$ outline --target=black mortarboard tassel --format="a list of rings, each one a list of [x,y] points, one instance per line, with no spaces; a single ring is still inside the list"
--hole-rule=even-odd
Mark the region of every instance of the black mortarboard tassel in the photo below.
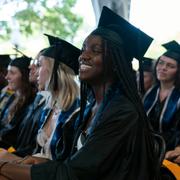
[[[177,42],[173,40],[174,41],[171,41],[169,42],[161,45],[165,48],[166,48],[167,51],[163,54],[163,55],[171,58],[175,60],[179,63],[180,63],[180,46]]]
[[[7,68],[7,67],[9,64],[11,60],[10,56],[6,54],[1,54],[0,57],[0,67]]]

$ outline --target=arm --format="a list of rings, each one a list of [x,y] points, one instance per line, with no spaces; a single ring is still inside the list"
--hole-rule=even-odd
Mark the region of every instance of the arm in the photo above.
[[[32,164],[30,165],[35,164],[43,163],[48,161],[50,160],[45,158],[33,156],[26,156],[25,158],[19,161],[16,161],[22,164]]]
[[[9,179],[2,175],[0,175],[0,179],[3,180],[9,180]]]
[[[2,160],[11,162],[12,161],[21,160],[22,158],[17,156],[12,153],[9,153],[7,150],[3,149],[1,150],[0,151],[0,158],[1,162]]]
[[[11,163],[6,163],[6,165],[5,163],[1,169],[0,173],[0,177],[4,178],[5,177],[6,177],[13,180],[31,180],[30,171],[30,167],[32,166],[27,165],[23,165]],[[5,162],[0,161],[0,166]]]

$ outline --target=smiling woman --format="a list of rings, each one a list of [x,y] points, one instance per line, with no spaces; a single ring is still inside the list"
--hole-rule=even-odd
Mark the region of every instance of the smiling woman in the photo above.
[[[87,38],[83,44],[82,51],[84,52],[80,57],[80,68],[79,70],[80,74],[80,78],[83,82],[84,79],[89,82],[94,81],[94,77],[96,77],[96,82],[97,84],[102,82],[104,77],[102,66],[103,63],[101,59],[102,59],[102,53],[103,51],[101,39],[95,38],[93,36],[88,38]],[[91,59],[88,61],[84,60],[86,59]]]
[[[34,90],[29,80],[29,69],[28,69],[30,62],[31,59],[25,56],[22,56],[11,61],[8,67],[8,72],[6,76],[6,78],[8,81],[8,85],[14,93],[8,100],[0,114],[0,137],[1,141],[0,145],[2,148],[2,144],[11,144],[16,141],[17,135],[16,131],[17,131],[19,124],[27,112],[27,108],[29,104],[33,101],[35,94]]]
[[[21,83],[22,75],[18,68],[13,66],[9,66],[8,69],[8,74],[7,72],[6,78],[8,82],[8,83],[13,91],[20,91],[21,89]]]

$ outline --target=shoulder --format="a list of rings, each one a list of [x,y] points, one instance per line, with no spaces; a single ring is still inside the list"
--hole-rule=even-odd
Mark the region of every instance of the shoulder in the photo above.
[[[145,93],[145,94],[143,98],[143,102],[144,101],[149,98],[153,98],[157,93],[158,91],[159,93],[159,85],[157,84],[153,86]]]
[[[113,100],[112,98],[111,100],[107,106],[104,110],[103,114],[107,117],[114,117],[118,119],[121,118],[128,118],[133,117],[131,118],[135,119],[139,117],[139,113],[138,113],[136,108],[132,102],[124,95],[123,94],[119,94],[119,95],[114,96]]]

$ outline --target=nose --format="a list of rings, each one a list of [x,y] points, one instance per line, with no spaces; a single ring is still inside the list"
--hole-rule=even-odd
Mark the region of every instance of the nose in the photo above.
[[[162,62],[158,64],[157,67],[158,68],[162,70],[167,70],[168,67],[166,63],[164,62]]]
[[[9,73],[7,73],[5,77],[6,80],[10,79],[9,78]]]
[[[167,64],[165,62],[161,67],[162,70],[167,70],[168,68]]]
[[[31,64],[27,67],[31,70],[32,66]]]
[[[79,57],[79,63],[81,61],[85,61],[90,59],[90,55],[88,51],[89,50],[83,50],[80,56]]]

